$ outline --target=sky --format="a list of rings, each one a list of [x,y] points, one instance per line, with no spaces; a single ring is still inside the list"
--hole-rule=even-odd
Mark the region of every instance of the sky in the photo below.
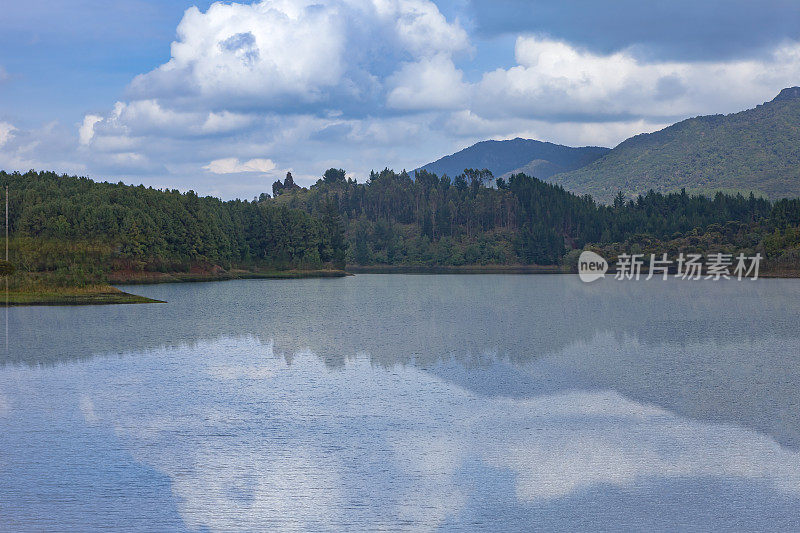
[[[47,170],[231,198],[253,198],[290,170],[300,185],[313,184],[326,168],[337,167],[362,182],[373,168],[413,169],[481,140],[525,137],[571,145],[614,146],[631,135],[653,131],[690,116],[740,111],[770,100],[784,87],[800,85],[800,4],[794,0],[738,1],[526,0],[266,0],[249,3],[128,0],[110,3],[100,0],[0,0],[0,170]]]

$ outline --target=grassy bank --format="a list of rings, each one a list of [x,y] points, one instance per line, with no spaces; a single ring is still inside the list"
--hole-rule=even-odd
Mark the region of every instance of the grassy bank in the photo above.
[[[92,305],[117,304],[164,303],[160,301],[124,292],[109,285],[96,285],[87,287],[76,288],[72,287],[45,287],[34,289],[19,289],[6,291],[0,291],[0,301],[10,306],[55,305]]]
[[[78,287],[56,283],[57,279],[44,273],[18,273],[14,275],[10,290],[4,292],[0,284],[0,307],[5,303],[15,306],[30,305],[92,305],[146,303],[164,303],[159,301],[121,291],[109,284],[143,284],[218,281],[237,279],[283,279],[344,277],[349,274],[342,270],[300,270],[268,271],[226,270],[219,269],[201,271],[177,272],[115,271],[106,276],[108,283],[95,283]]]

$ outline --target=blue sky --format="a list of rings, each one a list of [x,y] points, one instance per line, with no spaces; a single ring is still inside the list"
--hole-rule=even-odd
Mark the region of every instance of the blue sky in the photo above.
[[[486,138],[527,137],[573,145],[614,145],[634,133],[653,131],[682,118],[702,114],[735,112],[772,98],[782,87],[800,84],[800,3],[789,1],[697,1],[645,2],[628,0],[559,2],[508,0],[270,0],[240,4],[160,0],[130,0],[123,2],[33,0],[4,6],[0,24],[0,167],[9,170],[45,169],[229,197],[249,197],[269,189],[272,181],[290,169],[301,183],[310,184],[329,166],[343,167],[360,180],[374,167],[412,168]]]

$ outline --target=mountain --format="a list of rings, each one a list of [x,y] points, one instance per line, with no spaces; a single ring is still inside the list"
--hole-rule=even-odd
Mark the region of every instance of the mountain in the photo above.
[[[451,177],[461,174],[466,168],[488,169],[497,177],[515,171],[524,169],[533,176],[542,179],[549,177],[556,173],[577,169],[590,163],[607,153],[610,149],[599,147],[571,147],[529,139],[516,138],[512,140],[500,141],[484,141],[428,164],[416,170],[426,170],[440,176],[446,174]]]
[[[619,190],[628,196],[643,194],[652,189],[658,192],[671,192],[686,188],[687,192],[710,193],[717,191],[753,193],[775,199],[800,196],[800,87],[783,89],[776,98],[753,109],[727,115],[702,116],[682,121],[657,132],[635,136],[623,142],[603,157],[580,169],[552,176],[549,180],[579,194],[589,193],[600,201],[609,202]]]
[[[542,159],[536,159],[524,165],[509,172],[507,172],[501,175],[504,179],[508,180],[511,175],[522,173],[530,176],[541,177],[541,179],[545,179],[555,174],[561,173],[566,171],[565,168],[549,161]]]

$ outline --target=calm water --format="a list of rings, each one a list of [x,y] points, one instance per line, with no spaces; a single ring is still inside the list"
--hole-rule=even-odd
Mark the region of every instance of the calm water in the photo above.
[[[731,282],[599,282],[586,286],[571,276],[451,276],[363,275],[331,280],[263,280],[137,287],[129,290],[170,302],[163,305],[0,309],[0,331],[6,320],[8,336],[0,342],[0,529],[13,531],[86,530],[218,531],[241,530],[585,530],[800,530],[800,281],[790,280]]]

